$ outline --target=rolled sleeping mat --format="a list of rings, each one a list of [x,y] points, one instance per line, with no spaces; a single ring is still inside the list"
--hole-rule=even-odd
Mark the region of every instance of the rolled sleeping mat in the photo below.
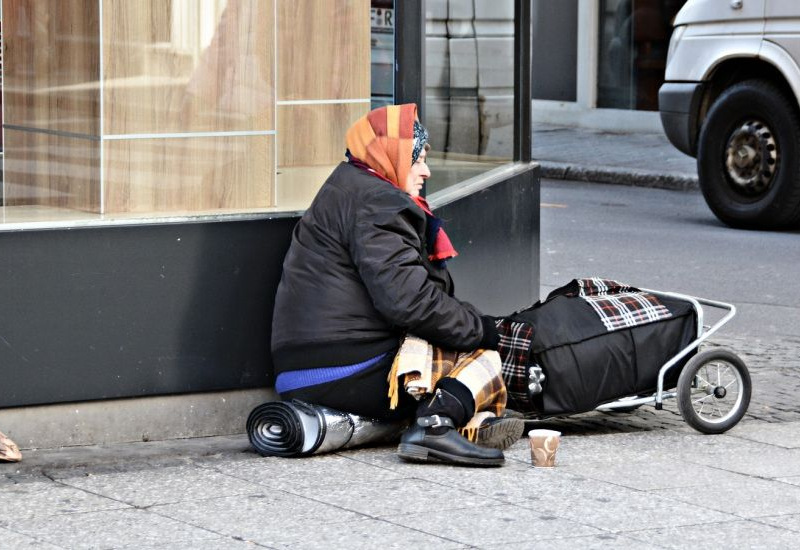
[[[296,457],[307,456],[340,450],[368,444],[378,444],[396,441],[409,422],[384,422],[339,411],[326,407],[306,403],[298,399],[287,402],[268,402],[258,406],[250,414],[247,420],[246,428],[250,442],[257,452],[263,456]]]

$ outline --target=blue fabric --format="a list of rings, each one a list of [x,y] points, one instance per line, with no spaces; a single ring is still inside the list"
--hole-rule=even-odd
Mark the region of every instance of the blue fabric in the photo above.
[[[278,393],[283,393],[306,387],[341,379],[364,370],[376,364],[387,356],[389,351],[373,358],[359,363],[350,365],[326,367],[291,371],[284,372],[279,374],[276,380],[275,388]]]

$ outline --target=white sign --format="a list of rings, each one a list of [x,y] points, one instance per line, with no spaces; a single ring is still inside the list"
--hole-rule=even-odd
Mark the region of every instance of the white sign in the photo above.
[[[371,26],[373,30],[379,29],[394,30],[394,10],[385,8],[371,8]]]

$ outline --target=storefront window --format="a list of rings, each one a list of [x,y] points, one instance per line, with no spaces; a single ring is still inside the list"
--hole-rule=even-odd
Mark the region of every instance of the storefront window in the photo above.
[[[425,123],[430,133],[431,151],[428,157],[432,172],[426,190],[430,193],[477,175],[510,161],[513,156],[514,100],[514,0],[477,1],[427,0],[426,5],[426,29],[425,62],[426,68]]]
[[[4,222],[138,219],[183,216],[289,211],[305,208],[333,166],[343,158],[345,128],[370,109],[370,0],[342,0],[337,2],[250,0],[2,0],[4,133],[3,216]]]
[[[674,17],[686,0],[600,0],[600,41],[598,87],[598,107],[643,110],[658,110],[658,90],[663,82],[667,51]]]

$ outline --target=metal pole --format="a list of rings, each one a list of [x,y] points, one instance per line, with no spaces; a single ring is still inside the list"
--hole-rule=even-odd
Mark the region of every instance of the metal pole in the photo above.
[[[420,121],[424,123],[425,97],[425,0],[395,0],[394,6],[395,14],[395,56],[394,79],[394,104],[409,103],[416,103],[418,108],[418,114]]]
[[[531,0],[515,0],[515,13],[514,24],[515,28],[514,49],[514,161],[528,162],[532,160],[532,125],[531,121],[532,109],[531,68]]]

